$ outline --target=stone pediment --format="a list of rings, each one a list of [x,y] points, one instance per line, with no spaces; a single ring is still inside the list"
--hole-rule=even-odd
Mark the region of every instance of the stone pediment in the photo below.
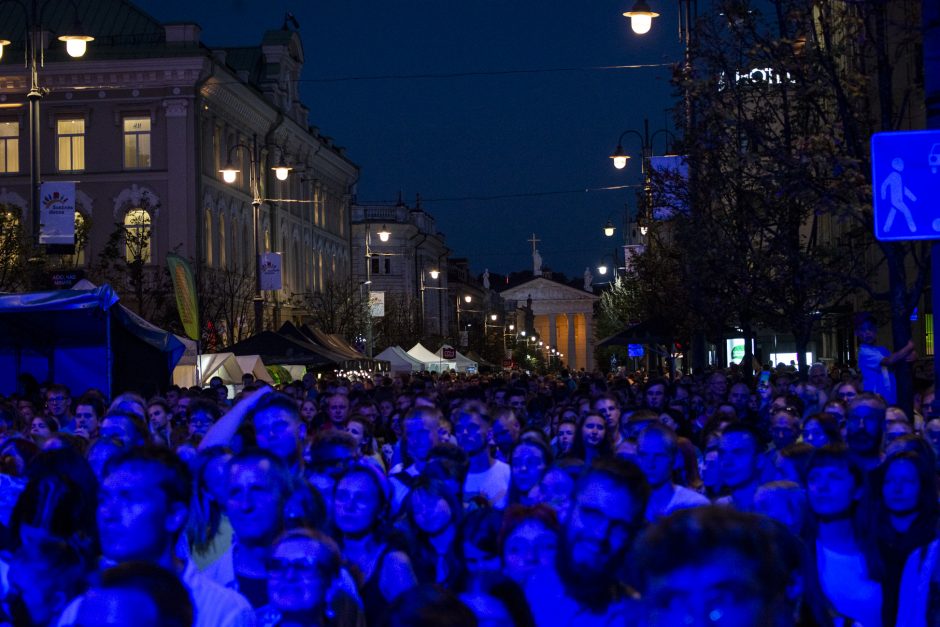
[[[599,298],[593,294],[544,278],[538,277],[522,284],[500,292],[500,296],[505,300],[515,300],[522,304],[531,296],[533,302],[551,300],[573,301],[578,300],[591,303]]]

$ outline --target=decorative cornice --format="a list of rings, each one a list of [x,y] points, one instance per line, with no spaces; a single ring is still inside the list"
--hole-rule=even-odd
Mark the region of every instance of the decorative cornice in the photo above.
[[[154,222],[158,219],[161,204],[159,198],[153,191],[148,188],[134,184],[129,188],[123,189],[114,199],[114,219],[121,221],[125,213],[130,210],[139,208],[148,210],[151,214]]]

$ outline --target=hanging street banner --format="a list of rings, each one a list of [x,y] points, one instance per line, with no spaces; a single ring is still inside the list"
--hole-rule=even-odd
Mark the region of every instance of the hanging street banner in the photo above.
[[[39,243],[46,245],[60,245],[73,246],[75,242],[75,182],[47,182],[40,185],[40,222]]]
[[[260,262],[260,287],[261,291],[278,290],[282,289],[281,264],[281,253],[268,252],[261,255]]]
[[[167,255],[166,261],[173,285],[180,319],[185,332],[189,338],[198,341],[200,337],[200,332],[198,312],[198,301],[192,269],[187,261],[178,255],[172,253]]]
[[[385,291],[369,291],[369,302],[371,315],[373,318],[380,317],[384,317],[385,313]]]

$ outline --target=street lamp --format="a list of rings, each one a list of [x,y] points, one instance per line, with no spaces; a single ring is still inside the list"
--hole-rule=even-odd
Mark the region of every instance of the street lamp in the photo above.
[[[607,222],[603,228],[604,234],[607,237],[612,237],[615,232],[615,227],[610,218],[609,218]]]
[[[42,49],[43,39],[42,15],[50,0],[44,2],[21,0],[0,0],[0,5],[10,3],[20,7],[25,15],[27,33],[26,44],[27,64],[30,74],[30,89],[26,96],[29,107],[30,189],[32,232],[35,245],[39,245],[40,225],[40,188],[41,168],[40,149],[41,145],[40,130],[40,105],[44,92],[39,83],[39,69],[43,63]],[[83,56],[90,41],[95,39],[84,32],[78,20],[78,8],[74,0],[69,0],[74,16],[73,26],[56,39],[65,42],[67,54],[74,58]],[[10,40],[0,38],[0,58],[2,58],[3,47],[10,44]]]
[[[651,28],[653,18],[659,17],[658,13],[652,11],[648,4],[643,0],[637,0],[631,10],[623,13],[624,16],[630,18],[631,28],[634,33],[641,35],[647,33]]]
[[[371,258],[374,256],[393,256],[397,253],[373,253],[371,246],[371,226],[366,224],[365,241],[366,273],[366,280],[371,284]],[[369,294],[369,309],[367,335],[367,356],[372,359],[373,353],[373,327],[371,305],[371,288]],[[380,242],[385,243],[389,241],[391,233],[384,223],[381,228],[377,233],[379,237]]]
[[[422,318],[422,332],[426,332],[425,315],[425,290],[435,290],[446,291],[447,287],[435,286],[426,286],[424,275],[423,271],[420,275],[421,312]],[[432,280],[437,280],[440,275],[440,271],[433,269],[428,272]],[[438,326],[438,334],[442,334],[441,332],[442,322],[440,312],[440,298],[438,298],[439,309]]]
[[[391,234],[386,225],[383,224],[381,228],[377,233],[381,242],[388,242]]]
[[[629,156],[625,153],[622,145],[624,139],[628,134],[639,138],[641,150],[641,172],[644,177],[641,206],[637,220],[640,228],[641,234],[646,235],[648,228],[648,223],[652,218],[652,186],[651,163],[653,148],[653,141],[660,135],[665,135],[667,139],[666,152],[669,153],[669,147],[668,140],[676,141],[674,135],[667,129],[659,129],[650,135],[648,119],[644,119],[644,129],[643,133],[630,129],[623,131],[618,139],[617,147],[611,157],[616,168],[623,169]],[[605,235],[609,234],[605,225]]]
[[[260,176],[258,170],[258,165],[260,157],[256,140],[250,146],[243,143],[237,143],[229,149],[227,165],[220,170],[224,182],[228,184],[234,183],[240,170],[234,166],[234,157],[240,149],[248,153],[249,159],[249,192],[252,198],[254,237],[255,275],[255,295],[253,299],[254,308],[255,332],[260,332],[263,327],[263,313],[264,301],[262,293],[261,274],[260,205],[268,200],[261,197]],[[287,174],[286,169],[284,173],[285,179],[280,178],[280,174],[276,171],[276,176],[281,180],[286,180]]]

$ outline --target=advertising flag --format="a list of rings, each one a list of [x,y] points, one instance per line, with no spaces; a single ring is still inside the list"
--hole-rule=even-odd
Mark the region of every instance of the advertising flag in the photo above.
[[[198,302],[193,274],[190,266],[186,260],[175,254],[167,254],[167,264],[172,280],[181,322],[188,337],[194,340],[199,340],[200,336],[198,313]]]

